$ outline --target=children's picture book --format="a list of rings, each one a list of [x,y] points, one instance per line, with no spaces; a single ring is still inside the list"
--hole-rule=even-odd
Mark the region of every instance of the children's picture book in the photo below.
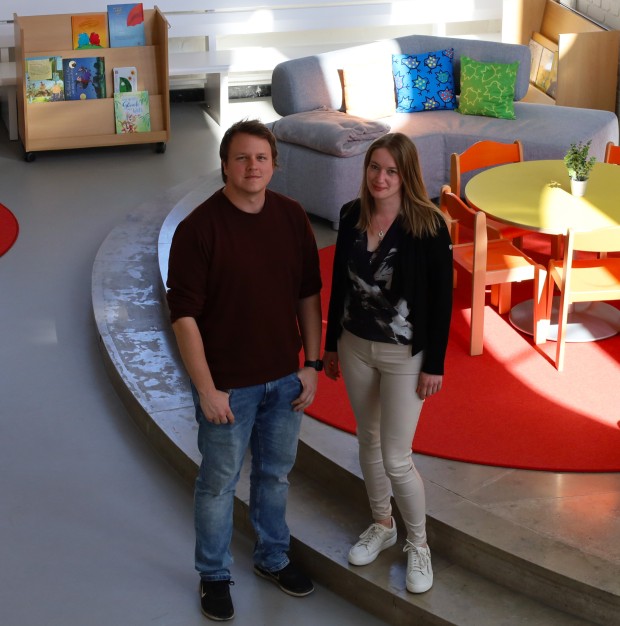
[[[554,52],[553,57],[548,84],[546,92],[549,96],[555,99],[557,92],[557,81],[558,59],[559,55],[558,52]]]
[[[535,83],[538,88],[547,93],[552,86],[552,81],[557,83],[557,77],[554,81],[553,72],[554,67],[558,68],[555,59],[556,54],[552,51],[544,47],[541,57],[541,59]]]
[[[131,66],[129,67],[117,67],[113,68],[113,85],[114,93],[121,92],[133,92],[138,91],[137,80],[137,71],[136,67]]]
[[[139,91],[135,92],[119,92],[114,94],[114,109],[116,130],[117,134],[143,132],[148,132],[151,130],[149,101],[149,95],[147,91]]]
[[[25,59],[26,98],[28,103],[39,102],[51,102],[64,100],[64,89],[62,57],[57,56],[53,57],[34,57]]]
[[[104,57],[83,57],[81,58],[63,58],[63,67],[65,86],[65,100],[80,100],[106,98],[105,61]]]
[[[145,46],[145,31],[143,5],[142,3],[132,3],[130,4],[112,4],[107,6],[108,12],[108,27],[109,31],[110,47],[118,47],[141,46]]]
[[[531,38],[529,44],[531,55],[530,78],[530,83],[535,83],[542,54],[543,50],[543,46],[538,42]]]
[[[92,14],[80,14],[71,16],[72,37],[73,49],[86,49],[105,48],[109,47],[107,13],[94,13]]]
[[[534,83],[538,88],[552,97],[555,97],[557,86],[558,44],[537,32],[532,33],[533,40],[542,46],[541,56],[536,77]]]

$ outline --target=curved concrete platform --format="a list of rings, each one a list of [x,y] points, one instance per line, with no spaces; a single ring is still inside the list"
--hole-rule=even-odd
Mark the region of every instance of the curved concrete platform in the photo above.
[[[492,624],[554,625],[558,624],[617,623],[620,607],[620,549],[617,506],[620,481],[618,474],[556,474],[480,466],[415,455],[415,462],[426,484],[429,538],[436,580],[432,590],[416,597],[404,589],[405,558],[401,540],[369,566],[356,569],[345,561],[348,548],[370,519],[357,459],[356,438],[306,417],[303,422],[298,461],[292,475],[288,518],[293,536],[293,549],[316,580],[392,624]],[[219,171],[179,186],[154,203],[141,206],[106,238],[97,255],[92,274],[92,302],[103,358],[116,388],[132,416],[157,451],[185,478],[192,482],[199,462],[193,406],[187,378],[181,365],[162,296],[170,240],[178,221],[220,185]],[[236,526],[251,535],[252,531],[247,516],[248,476],[245,470],[237,492]],[[327,225],[316,222],[318,245],[334,237]]]

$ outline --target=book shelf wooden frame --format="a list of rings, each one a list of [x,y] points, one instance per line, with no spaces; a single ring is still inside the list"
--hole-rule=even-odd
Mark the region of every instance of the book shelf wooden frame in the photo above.
[[[160,11],[156,8],[144,11],[146,46],[72,50],[71,25],[71,14],[32,16],[14,16],[18,107],[18,130],[27,161],[32,161],[36,151],[136,144],[157,143],[157,152],[164,152],[170,133],[170,113],[168,59],[168,23]],[[26,102],[25,59],[40,56],[82,57],[87,56],[105,57],[106,87],[107,98],[78,101],[31,103]],[[151,132],[117,134],[115,128],[112,67],[136,66],[138,75],[138,88],[149,92]]]
[[[568,106],[616,111],[618,75],[618,59],[620,44],[620,31],[608,30],[554,0],[504,0],[502,36],[502,41],[528,45],[533,32],[537,32],[558,44],[557,90],[555,100],[532,85],[525,100]]]

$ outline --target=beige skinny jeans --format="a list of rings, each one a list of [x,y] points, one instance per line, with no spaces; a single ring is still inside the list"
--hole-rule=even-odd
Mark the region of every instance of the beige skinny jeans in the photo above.
[[[360,464],[374,520],[388,519],[392,513],[391,498],[392,493],[407,529],[407,539],[417,546],[426,545],[426,508],[423,482],[413,463],[411,445],[423,403],[415,391],[422,362],[422,352],[412,357],[410,346],[368,341],[344,330],[338,342],[338,357],[350,402],[356,419]]]

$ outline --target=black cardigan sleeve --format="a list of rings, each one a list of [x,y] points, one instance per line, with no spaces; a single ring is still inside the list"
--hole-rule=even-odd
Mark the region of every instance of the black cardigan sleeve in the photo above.
[[[443,374],[445,356],[449,337],[452,309],[453,283],[453,265],[452,244],[447,226],[442,222],[438,235],[425,240],[426,275],[425,279],[426,287],[425,293],[426,325],[424,336],[425,341],[424,350],[425,350],[422,371],[431,374]]]

